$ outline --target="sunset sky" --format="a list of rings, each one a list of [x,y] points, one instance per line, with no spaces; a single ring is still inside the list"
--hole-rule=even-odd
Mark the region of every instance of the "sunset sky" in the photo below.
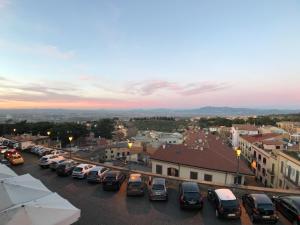
[[[300,109],[300,0],[194,0],[135,0],[87,0],[0,0],[0,108],[62,108],[85,109],[111,108],[115,109],[140,108],[195,108],[205,106],[219,106]]]

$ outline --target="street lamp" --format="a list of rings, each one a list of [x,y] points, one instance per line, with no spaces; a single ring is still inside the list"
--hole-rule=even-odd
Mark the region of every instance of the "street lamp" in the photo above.
[[[14,135],[16,134],[16,128],[13,129]]]
[[[49,136],[48,145],[49,148],[50,146],[50,141],[51,143],[50,136],[51,132],[49,131],[47,131],[47,135]]]
[[[132,147],[133,143],[129,140],[127,142],[129,151],[129,155],[128,166],[129,172],[131,169],[130,163],[131,159],[131,154],[130,150]]]
[[[235,151],[237,158],[237,165],[236,180],[236,184],[239,184],[239,164],[241,152],[241,150],[237,148],[236,147]]]
[[[70,150],[69,154],[70,160],[72,158],[71,151],[72,151],[71,147],[71,143],[73,139],[72,135],[71,137],[70,135],[69,138],[68,138],[70,142]]]

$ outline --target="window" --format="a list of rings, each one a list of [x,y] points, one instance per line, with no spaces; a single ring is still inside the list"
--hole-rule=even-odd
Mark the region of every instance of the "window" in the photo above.
[[[274,176],[271,176],[271,184],[274,184]]]
[[[284,163],[285,162],[281,161],[281,165],[280,172],[283,173]]]
[[[111,150],[111,154],[113,154],[113,150]]]
[[[127,155],[130,155],[130,152],[127,152]]]
[[[177,177],[179,176],[179,172],[178,169],[170,167],[167,169],[167,172],[168,176],[172,176]]]
[[[280,149],[280,146],[276,146],[276,149]]]
[[[262,170],[263,175],[266,176],[266,171],[264,167]]]
[[[261,165],[259,163],[257,168],[259,172],[261,169]]]
[[[263,158],[263,164],[266,164],[266,158]]]
[[[259,162],[261,159],[261,155],[259,153],[258,158]]]
[[[190,174],[190,179],[194,179],[197,180],[198,178],[198,173],[196,172],[191,171]]]
[[[120,155],[119,151],[117,154],[117,157],[121,156]]]
[[[282,180],[280,178],[279,183],[279,187],[282,187]]]
[[[204,181],[206,181],[211,182],[212,180],[212,175],[208,174],[204,174]]]
[[[160,165],[156,165],[156,174],[162,174],[162,166]]]

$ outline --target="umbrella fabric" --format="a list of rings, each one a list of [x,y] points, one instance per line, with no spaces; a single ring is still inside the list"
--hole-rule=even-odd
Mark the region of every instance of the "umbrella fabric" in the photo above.
[[[17,176],[17,174],[11,169],[5,165],[1,164],[0,165],[0,180],[6,178]]]
[[[0,212],[15,205],[16,205],[37,199],[43,197],[52,193],[47,187],[42,184],[42,182],[28,174],[24,175],[4,179],[0,180]]]
[[[76,208],[66,200],[61,197],[57,193],[53,193],[46,196],[33,201],[15,206],[1,212],[0,213],[0,218],[1,224],[6,225],[61,225],[69,225],[79,220],[80,214],[80,210]]]

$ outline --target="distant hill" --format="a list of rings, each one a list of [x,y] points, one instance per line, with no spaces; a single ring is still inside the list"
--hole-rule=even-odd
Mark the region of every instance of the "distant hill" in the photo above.
[[[93,120],[100,118],[109,117],[118,117],[122,118],[139,117],[167,116],[178,117],[208,116],[246,116],[280,114],[293,114],[300,113],[300,110],[271,109],[264,109],[242,108],[222,107],[218,107],[209,106],[193,109],[143,109],[121,110],[108,110],[104,109],[94,110],[78,110],[56,109],[0,109],[0,122],[6,121],[8,119],[12,119],[15,121],[25,120],[32,121],[70,121]]]

